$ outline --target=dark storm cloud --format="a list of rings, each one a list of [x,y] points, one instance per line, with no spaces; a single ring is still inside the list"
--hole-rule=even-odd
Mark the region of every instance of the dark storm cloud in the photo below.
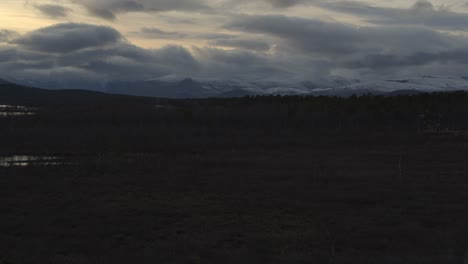
[[[454,63],[461,64],[468,64],[468,49],[459,49],[455,50],[438,52],[416,52],[413,54],[406,56],[391,54],[368,54],[361,57],[361,58],[344,62],[344,66],[351,68],[361,68],[382,69],[386,69],[395,67],[418,66],[422,66],[436,62],[444,64]]]
[[[232,7],[236,7],[248,4],[265,4],[268,6],[272,7],[277,10],[280,9],[286,9],[297,6],[302,5],[313,5],[318,3],[322,1],[318,0],[222,0],[224,4],[224,6]]]
[[[307,54],[312,56],[335,61],[338,66],[342,65],[353,68],[357,67],[364,68],[384,68],[411,65],[418,65],[443,60],[452,60],[450,56],[442,55],[465,46],[467,42],[466,38],[452,35],[421,27],[355,27],[347,25],[316,20],[281,16],[241,16],[226,24],[224,28],[245,32],[271,36],[277,38],[277,43],[284,48]]]
[[[301,54],[285,53],[257,52],[253,51],[236,49],[228,50],[204,47],[205,48],[194,48],[194,55],[200,61],[201,69],[197,76],[218,79],[230,79],[232,78],[246,80],[270,80],[283,81],[295,79],[304,79],[328,76],[333,65],[323,60],[312,59]]]
[[[67,17],[68,15],[69,9],[63,6],[54,4],[38,4],[33,6],[38,10],[44,15],[53,18],[60,18]]]
[[[273,62],[271,57],[249,51],[235,50],[224,50],[213,48],[194,48],[195,55],[200,61],[203,68],[200,74],[204,77],[226,79],[234,78],[245,79],[265,79],[284,78],[288,79],[292,77],[292,73],[282,68],[282,65]]]
[[[286,59],[279,65],[289,65],[292,72],[300,72],[307,67],[313,67],[317,73],[320,69],[320,60],[308,64],[299,57],[295,61],[287,56],[296,55],[312,58],[321,59],[322,67],[348,73],[358,77],[363,75],[384,76],[407,76],[413,74],[418,75],[426,71],[432,74],[462,74],[463,65],[468,66],[468,39],[462,35],[457,35],[436,30],[426,26],[408,25],[373,26],[361,27],[312,19],[308,19],[280,16],[238,16],[225,25],[225,29],[252,34],[257,34],[259,39],[263,39],[267,36],[275,38],[271,42],[275,47],[275,56],[282,56]],[[430,9],[432,6],[421,3],[415,8],[420,9]],[[297,65],[296,69],[290,66]],[[298,65],[302,64],[302,68]]]
[[[27,34],[15,40],[15,43],[33,50],[45,52],[56,52],[60,53],[65,52],[71,52],[86,48],[103,46],[109,44],[119,41],[122,37],[120,33],[110,27],[89,25],[85,24],[68,23],[66,24],[60,24],[40,29]]]
[[[183,74],[188,71],[195,72],[198,67],[198,63],[186,49],[178,46],[168,46],[155,50],[148,50],[126,43],[120,43],[112,47],[103,49],[85,50],[72,55],[63,57],[60,61],[60,65],[77,65],[81,68],[104,75],[110,79],[142,79],[162,77],[167,75],[178,74]]]
[[[175,11],[203,11],[211,9],[200,0],[98,0],[100,1],[92,0],[70,0],[74,3],[84,7],[93,15],[106,19],[111,20],[115,19],[117,14],[131,12],[152,12]]]
[[[14,61],[39,61],[52,60],[56,57],[55,56],[42,53],[34,52],[29,50],[21,49],[16,46],[12,45],[1,45],[0,48],[0,62],[3,62],[8,63]]]
[[[196,71],[198,64],[191,54],[184,48],[177,46],[168,46],[155,50],[148,50],[126,43],[118,43],[109,47],[89,49],[79,51],[69,54],[65,54],[59,57],[56,61],[57,65],[64,67],[79,67],[83,69],[104,75],[111,79],[125,79],[154,78],[181,72],[192,71]]]
[[[221,64],[227,64],[235,66],[242,66],[260,64],[264,64],[267,59],[253,52],[236,50],[229,51],[212,48],[197,48],[196,51],[202,57],[209,60],[217,61]]]
[[[112,20],[116,19],[116,13],[136,11],[144,11],[144,6],[140,3],[136,1],[130,0],[123,0],[113,1],[109,0],[99,1],[86,1],[88,0],[81,1],[77,1],[73,0],[74,3],[79,4],[85,7],[92,15],[100,17],[105,19]]]
[[[0,45],[0,72],[22,79],[30,79],[42,81],[59,79],[63,87],[77,88],[85,79],[87,84],[93,83],[96,85],[104,81],[118,79],[123,80],[156,78],[171,75],[182,75],[191,72],[196,72],[199,67],[198,63],[189,51],[179,46],[168,46],[158,49],[145,49],[131,44],[124,40],[118,32],[111,28],[84,24],[60,24],[34,31],[18,38],[8,45]]]
[[[307,51],[319,52],[329,54],[340,54],[349,53],[355,50],[360,38],[357,34],[357,30],[341,24],[336,24],[325,22],[318,20],[313,20],[298,18],[294,18],[283,16],[239,16],[224,26],[227,29],[235,30],[250,33],[265,34],[277,37],[296,46],[302,50]]]
[[[317,2],[314,4],[323,8],[350,14],[355,15],[373,24],[386,25],[394,24],[395,25],[422,25],[440,29],[453,30],[468,30],[466,26],[468,23],[468,14],[464,13],[458,13],[442,7],[438,8],[433,5],[430,1],[420,0],[415,2],[412,7],[408,9],[381,7],[375,7],[363,2],[349,1],[325,2]]]
[[[273,6],[279,8],[285,8],[297,5],[305,2],[302,0],[265,0]]]
[[[308,6],[313,6],[337,12],[351,14],[370,23],[378,25],[422,25],[435,28],[449,30],[459,30],[464,31],[468,30],[468,13],[455,12],[444,6],[439,7],[435,6],[428,0],[416,0],[410,8],[381,7],[372,5],[368,2],[347,0],[330,1],[310,0],[258,0],[254,1],[238,0],[228,0],[233,5],[241,5],[246,3],[257,2],[266,3],[277,9],[288,8],[301,5]]]
[[[10,61],[16,57],[16,53],[15,55],[16,49],[8,47],[4,47],[0,46],[0,63],[2,62],[6,62]]]
[[[212,32],[166,30],[150,26],[140,29],[138,35],[150,38],[195,40],[206,43],[205,47],[192,47],[191,51],[179,46],[172,45],[157,49],[145,49],[132,44],[112,27],[70,23],[60,24],[36,30],[21,36],[0,31],[0,67],[0,71],[25,79],[44,79],[58,78],[69,87],[75,82],[81,84],[80,78],[100,83],[108,80],[121,79],[125,80],[150,79],[173,76],[182,78],[189,74],[194,77],[226,79],[234,78],[247,80],[270,79],[294,80],[328,76],[336,72],[357,76],[370,72],[382,75],[419,73],[419,69],[428,69],[432,72],[438,67],[440,74],[450,74],[451,70],[461,71],[463,65],[468,67],[468,39],[460,34],[454,34],[418,25],[357,26],[341,23],[279,15],[231,15],[224,25]],[[421,2],[413,8],[420,10],[432,10],[431,6]]]

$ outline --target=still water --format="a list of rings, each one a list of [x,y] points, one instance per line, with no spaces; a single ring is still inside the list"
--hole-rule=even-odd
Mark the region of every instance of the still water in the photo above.
[[[62,157],[46,156],[21,155],[15,155],[11,156],[0,156],[0,167],[18,167],[39,166],[56,166],[60,165],[69,164]]]
[[[4,105],[0,105],[0,117],[9,117],[26,116],[30,116],[36,114],[37,109],[35,108],[28,107],[22,106]]]

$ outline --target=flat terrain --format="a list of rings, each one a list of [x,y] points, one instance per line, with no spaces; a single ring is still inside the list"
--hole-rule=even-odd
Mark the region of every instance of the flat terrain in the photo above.
[[[330,123],[310,122],[304,125],[301,108],[290,115],[291,109],[281,104],[268,105],[251,112],[258,103],[252,102],[227,109],[226,102],[222,101],[224,108],[198,101],[186,107],[187,101],[161,106],[145,99],[141,105],[121,106],[98,104],[81,108],[34,104],[39,109],[36,115],[0,118],[0,153],[3,158],[15,156],[57,157],[57,162],[26,162],[0,166],[0,263],[302,263],[466,263],[468,251],[468,137],[461,132],[421,132],[411,119],[397,119],[391,126],[369,119],[356,119],[349,113],[336,122],[338,129],[332,129]],[[463,125],[463,118],[456,118],[457,124]],[[142,107],[151,103],[151,109]]]
[[[265,148],[226,150],[211,150],[189,153],[132,153],[106,154],[81,160],[76,165],[3,168],[0,180],[1,201],[0,253],[15,263],[197,263],[262,263],[357,263],[460,263],[468,248],[468,162],[468,148],[444,142],[435,142],[429,145],[407,147],[403,146],[352,146],[317,148]],[[403,158],[401,175],[399,170],[400,154]]]

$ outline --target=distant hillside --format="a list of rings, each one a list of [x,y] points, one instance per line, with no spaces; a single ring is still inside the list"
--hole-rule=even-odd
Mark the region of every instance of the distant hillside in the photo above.
[[[400,96],[413,95],[417,95],[423,93],[425,93],[424,92],[416,90],[398,90],[386,94],[386,96]]]
[[[30,87],[14,84],[0,79],[0,104],[9,105],[35,106],[62,105],[80,105],[106,103],[140,102],[141,103],[153,101],[154,99],[139,97],[120,95],[113,95],[100,92],[81,90],[50,90]]]
[[[214,94],[208,90],[203,88],[200,83],[188,78],[187,78],[179,82],[167,82],[158,80],[140,81],[115,81],[107,84],[106,92],[114,94],[122,94],[140,96],[167,98],[199,98],[210,97]]]
[[[148,97],[176,99],[240,97],[247,96],[262,95],[266,96],[271,95],[331,96],[348,97],[354,95],[363,95],[368,94],[390,96],[435,92],[464,91],[468,91],[468,77],[425,76],[416,78],[387,80],[364,80],[336,78],[324,79],[319,78],[311,81],[279,81],[259,80],[253,81],[233,79],[229,80],[217,79],[194,79],[188,78],[180,80],[168,79],[133,80],[113,80],[87,85],[86,80],[69,86],[65,86],[53,80],[47,81],[14,80],[14,82],[26,86],[30,86],[54,90],[81,89],[96,91],[112,94],[128,95]]]
[[[180,99],[221,98],[235,98],[247,96],[293,95],[306,96],[332,96],[344,97],[368,95],[368,94],[386,96],[416,95],[422,93],[460,91],[468,90],[468,78],[452,77],[425,77],[416,79],[363,82],[354,81],[349,83],[341,82],[327,83],[338,87],[321,87],[318,83],[304,82],[297,85],[277,82],[260,81],[256,82],[245,82],[233,80],[194,80],[189,78],[179,81],[156,80],[134,81],[110,81],[102,91],[81,90],[73,89],[52,90],[40,88],[33,88],[28,85],[14,83],[0,79],[0,104],[20,105],[29,106],[60,105],[68,106],[78,105],[111,103],[115,104],[124,103],[141,103],[159,104],[161,100]]]
[[[229,91],[222,93],[220,93],[213,97],[222,98],[236,98],[248,96],[255,96],[255,94],[249,91],[247,91],[243,89],[237,89]]]

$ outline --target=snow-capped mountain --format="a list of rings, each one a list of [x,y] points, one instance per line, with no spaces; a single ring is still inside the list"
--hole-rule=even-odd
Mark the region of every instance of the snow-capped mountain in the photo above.
[[[222,93],[226,93],[232,91],[237,91],[241,90],[256,95],[306,95],[314,92],[327,91],[331,89],[345,85],[350,85],[358,83],[358,80],[349,80],[341,78],[333,78],[329,79],[297,82],[261,81],[226,80],[197,80],[203,88],[215,93],[219,92]]]
[[[263,95],[314,95],[337,96],[346,96],[368,94],[382,95],[389,94],[410,94],[418,92],[438,92],[462,90],[468,90],[468,77],[449,77],[425,76],[424,77],[398,80],[367,80],[345,79],[341,78],[299,82],[295,83],[291,82],[262,82],[258,81],[254,82],[247,82],[230,80],[226,81],[217,80],[213,81],[200,81],[202,87],[215,93],[239,90],[247,91],[252,94]]]
[[[194,79],[188,78],[181,80],[158,79],[131,81],[113,81],[85,84],[87,85],[69,87],[56,82],[50,83],[30,80],[14,81],[20,84],[42,88],[55,89],[83,89],[101,91],[109,93],[156,97],[179,98],[237,97],[259,95],[312,95],[335,96],[345,96],[369,94],[380,95],[388,95],[411,94],[423,92],[437,92],[463,90],[468,90],[468,77],[438,76],[423,76],[423,77],[404,79],[376,80],[367,80],[347,79],[339,77],[300,81],[257,81],[202,79]],[[9,82],[0,80],[0,84]]]
[[[462,90],[468,90],[468,78],[458,77],[442,77],[424,76],[426,77],[398,80],[370,81],[354,84],[353,85],[340,87],[340,88],[357,89],[371,89],[383,92],[392,92],[398,90],[417,90],[427,92],[445,91]]]
[[[353,84],[334,87],[330,87],[317,94],[345,96],[349,96],[353,94],[359,95],[371,93],[374,94],[391,94],[389,95],[404,94],[418,92],[444,92],[462,90],[468,90],[468,78],[462,77],[447,77],[426,76],[419,78],[404,79],[398,80],[373,80],[361,81]],[[318,92],[311,91],[313,94]]]

